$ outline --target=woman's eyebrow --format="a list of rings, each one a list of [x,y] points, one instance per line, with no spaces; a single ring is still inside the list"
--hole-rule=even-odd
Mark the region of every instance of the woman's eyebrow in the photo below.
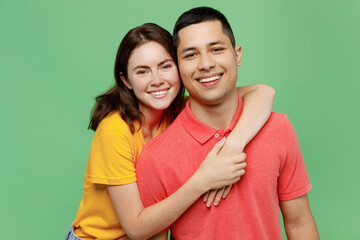
[[[167,59],[166,59],[160,62],[158,65],[159,66],[169,61],[174,62],[171,58]]]
[[[136,66],[132,69],[133,71],[139,68],[151,68],[149,66],[145,65],[138,65]],[[168,59],[166,59],[160,62],[158,65],[159,66],[169,61],[173,62],[174,61],[170,58]]]
[[[139,68],[149,68],[149,66],[145,65],[138,65],[136,66],[132,69],[133,71]]]

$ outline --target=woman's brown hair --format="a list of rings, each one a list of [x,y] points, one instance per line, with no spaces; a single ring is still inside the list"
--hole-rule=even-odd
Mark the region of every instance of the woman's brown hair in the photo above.
[[[95,131],[102,119],[104,119],[111,111],[118,111],[123,119],[128,125],[132,133],[140,129],[134,129],[133,121],[138,121],[140,128],[144,117],[139,106],[139,101],[132,90],[127,88],[120,78],[120,72],[127,81],[128,77],[127,69],[130,56],[134,49],[147,42],[153,41],[158,43],[165,48],[175,62],[176,62],[176,53],[172,41],[172,36],[168,31],[153,23],[146,23],[129,31],[123,39],[118,49],[114,69],[115,85],[103,94],[96,97],[96,101],[91,115],[91,119],[89,124],[89,128]],[[176,97],[169,107],[164,112],[163,118],[169,123],[171,123],[181,111],[184,105],[183,93],[184,89],[182,82],[181,84],[180,90]]]

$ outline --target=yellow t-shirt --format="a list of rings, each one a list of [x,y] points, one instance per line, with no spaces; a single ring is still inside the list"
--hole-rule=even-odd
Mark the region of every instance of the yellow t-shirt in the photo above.
[[[118,112],[112,112],[100,122],[91,145],[90,155],[87,164],[84,182],[84,194],[82,199],[74,222],[73,223],[74,233],[79,237],[83,239],[129,239],[122,228],[115,212],[107,189],[107,185],[119,185],[131,183],[136,181],[135,163],[139,156],[145,143],[141,130],[132,134],[128,126]],[[161,123],[155,137],[166,128],[166,123]],[[138,124],[134,123],[135,129],[138,129]]]

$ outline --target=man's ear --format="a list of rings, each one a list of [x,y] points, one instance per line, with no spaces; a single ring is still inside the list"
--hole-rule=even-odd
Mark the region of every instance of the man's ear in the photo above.
[[[235,49],[235,54],[237,65],[237,66],[241,66],[241,62],[242,52],[241,46],[236,46]]]
[[[121,71],[120,74],[119,72],[120,78],[128,89],[132,89],[132,86],[131,85],[126,79],[123,75]]]

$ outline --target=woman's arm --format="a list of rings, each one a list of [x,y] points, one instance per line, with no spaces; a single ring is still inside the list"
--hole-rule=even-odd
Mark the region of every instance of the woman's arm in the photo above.
[[[237,124],[233,130],[229,135],[226,142],[219,155],[220,156],[230,156],[234,154],[242,153],[245,147],[264,125],[270,116],[272,109],[273,101],[275,94],[275,90],[269,86],[262,84],[258,84],[256,85],[251,85],[237,88],[239,96],[243,98],[244,102],[241,116]],[[209,208],[213,201],[216,207],[219,203],[221,197],[225,198],[227,195],[231,187],[231,185],[222,189],[209,191],[204,197],[204,200]]]
[[[272,111],[273,102],[275,94],[275,90],[271,87],[263,84],[256,84],[258,85],[253,85],[238,87],[238,95],[243,98],[244,102],[241,116],[237,124],[229,136],[226,143],[224,147],[221,151],[221,155],[231,154],[243,152],[244,148],[251,140],[260,130],[269,118]]]
[[[151,206],[144,208],[140,197],[138,188],[136,183],[108,187],[109,193],[115,210],[121,224],[125,231],[131,239],[142,239],[147,238],[157,233],[166,228],[172,223],[190,206],[205,192],[211,189],[218,188],[231,184],[239,180],[244,171],[245,164],[244,160],[245,158],[244,154],[238,154],[234,156],[219,159],[218,154],[225,142],[224,138],[213,147],[199,168],[189,180],[185,184],[169,197]]]

